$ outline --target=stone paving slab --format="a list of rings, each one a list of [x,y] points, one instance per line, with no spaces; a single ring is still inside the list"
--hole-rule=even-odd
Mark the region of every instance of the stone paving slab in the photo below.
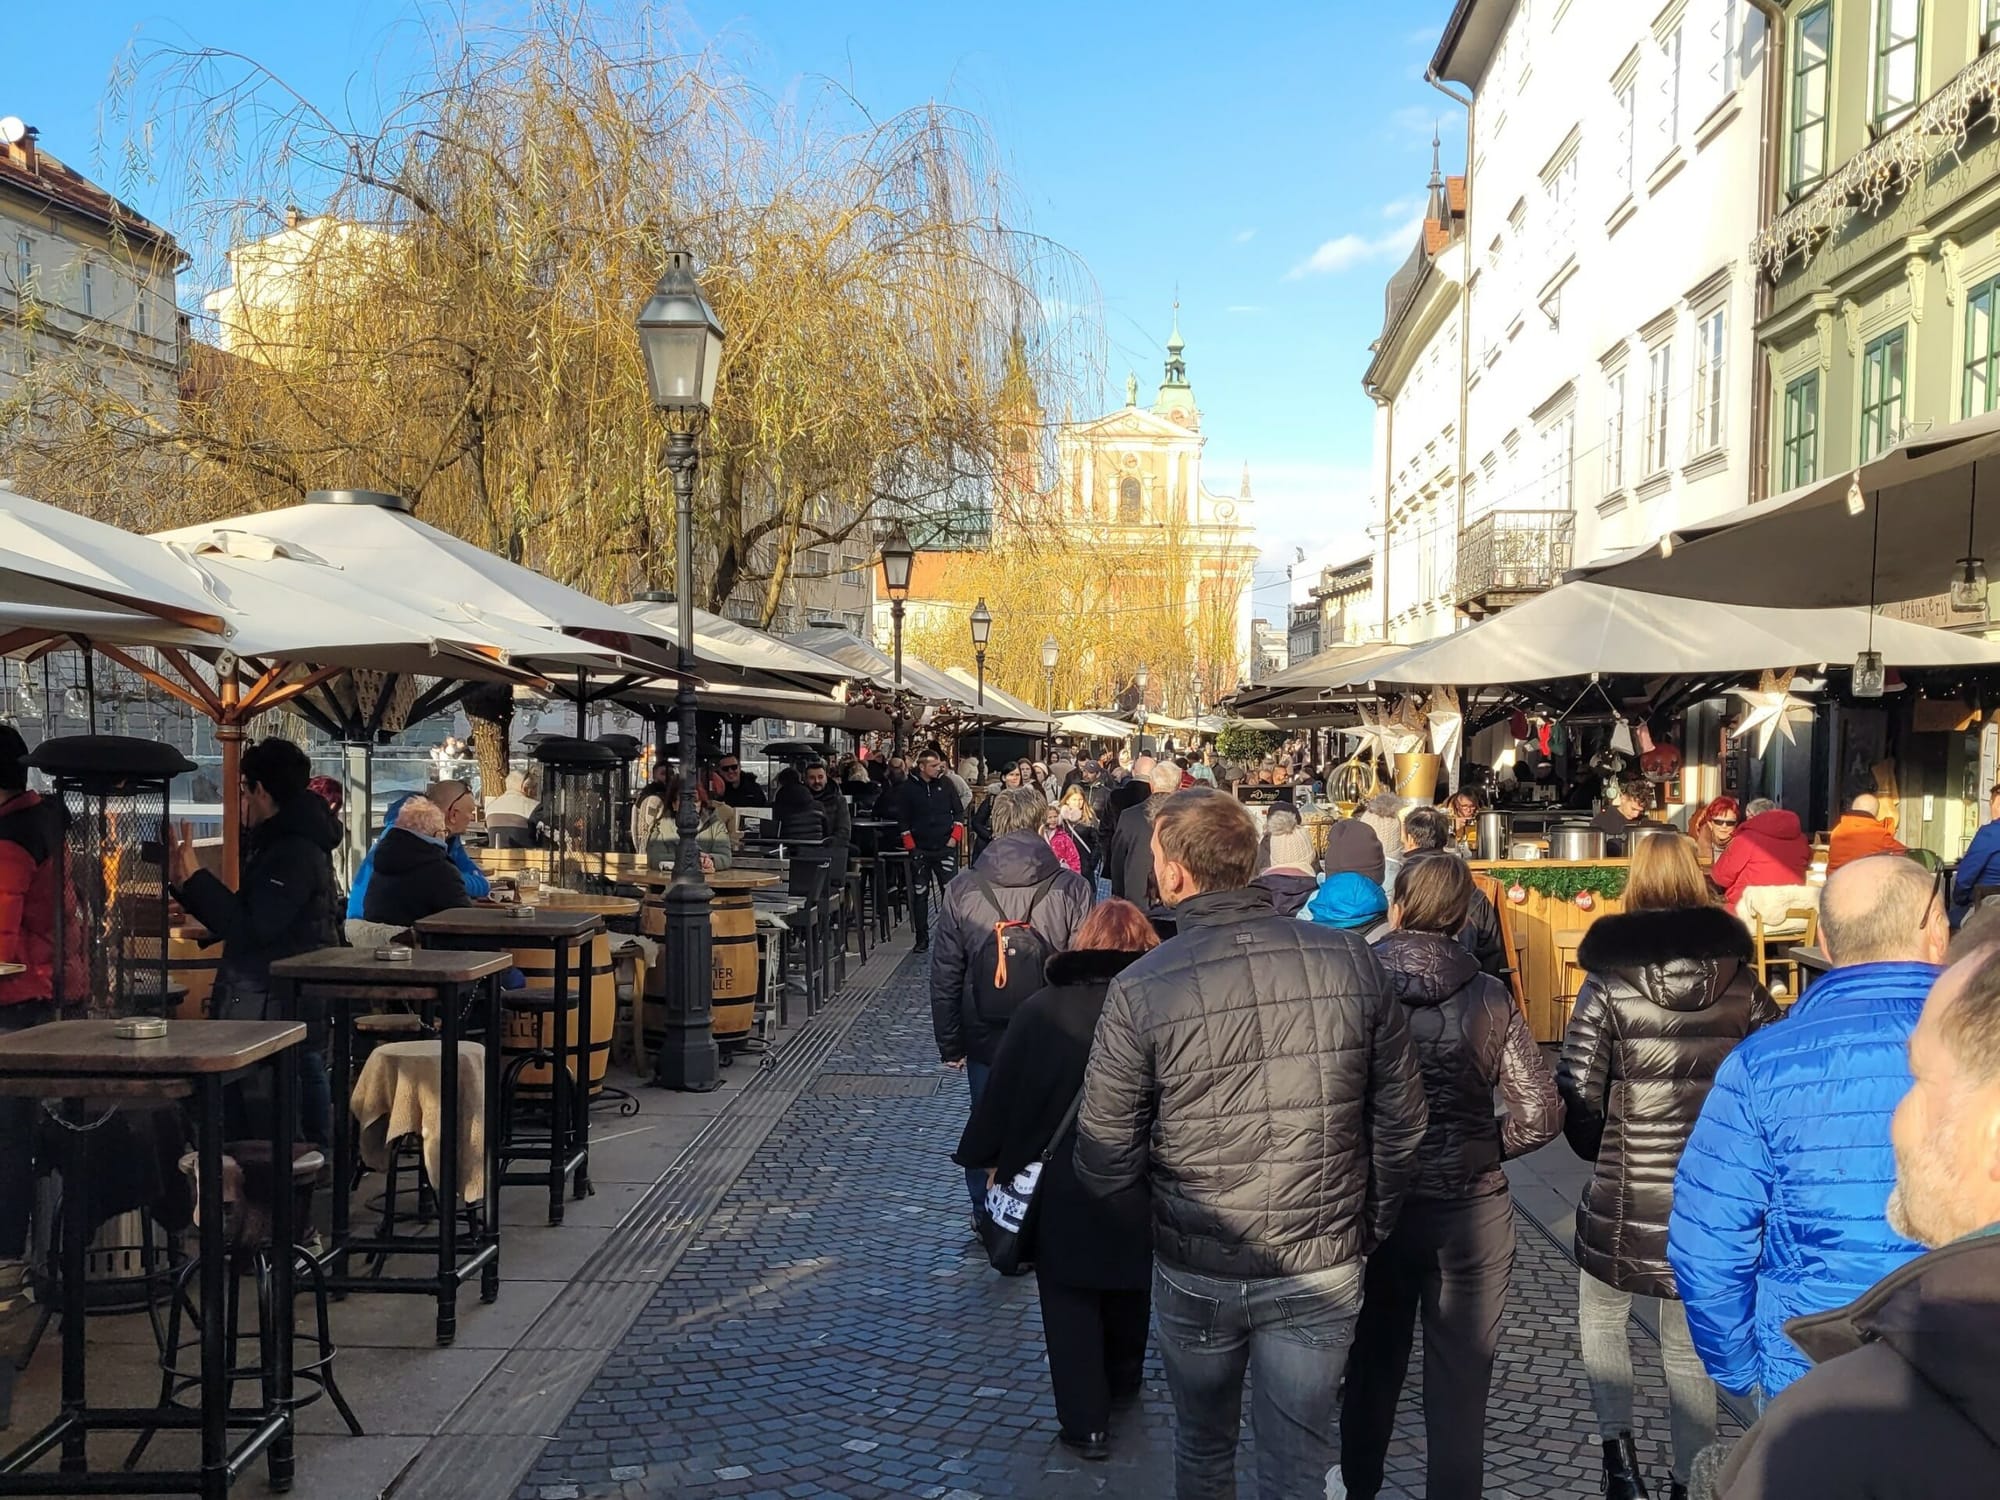
[[[1114,1421],[1112,1462],[1083,1465],[1057,1443],[1033,1284],[995,1277],[968,1236],[962,1182],[947,1159],[965,1120],[964,1081],[937,1069],[920,969],[910,962],[881,993],[763,1143],[546,1447],[517,1500],[605,1500],[609,1497],[919,1497],[923,1500],[998,1500],[1002,1497],[1159,1497],[1171,1494],[1171,1410],[1155,1354],[1140,1405]],[[1599,1491],[1587,1391],[1574,1352],[1575,1271],[1559,1242],[1519,1216],[1519,1249],[1489,1418],[1488,1495],[1496,1500],[1586,1500]],[[1656,1347],[1634,1324],[1643,1458],[1664,1486],[1665,1400]],[[1399,1422],[1386,1500],[1423,1494],[1419,1358]],[[1245,1435],[1244,1494],[1253,1494]]]

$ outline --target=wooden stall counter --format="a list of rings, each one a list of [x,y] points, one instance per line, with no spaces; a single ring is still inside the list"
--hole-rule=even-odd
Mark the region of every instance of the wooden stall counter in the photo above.
[[[1533,1035],[1539,1043],[1560,1043],[1582,973],[1573,966],[1575,948],[1585,930],[1599,917],[1623,911],[1622,890],[1630,860],[1559,861],[1539,860],[1472,860],[1470,869],[1494,883],[1483,887],[1494,900],[1510,952],[1517,955],[1517,992]],[[1577,893],[1588,891],[1588,910],[1577,904]],[[1516,901],[1508,894],[1517,887],[1523,899]]]

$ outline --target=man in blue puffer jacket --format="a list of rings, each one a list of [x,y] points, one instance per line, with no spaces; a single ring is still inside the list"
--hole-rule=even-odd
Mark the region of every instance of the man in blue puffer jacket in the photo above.
[[[1674,1187],[1668,1250],[1697,1350],[1718,1385],[1738,1395],[1760,1387],[1766,1401],[1807,1371],[1810,1362],[1782,1331],[1789,1319],[1841,1307],[1923,1250],[1890,1229],[1884,1214],[1896,1171],[1889,1127],[1896,1107],[1910,1086],[1907,1044],[1945,954],[1949,923],[1931,874],[1904,856],[1880,855],[1853,861],[1829,878],[1821,904],[1820,933],[1834,968],[1797,1000],[1784,1023],[1752,1034],[1724,1061],[1681,1160]]]
[[[432,782],[422,793],[445,813],[448,838],[447,855],[465,883],[467,895],[476,901],[489,896],[492,885],[465,848],[461,835],[470,823],[477,804],[472,792],[462,781]],[[376,852],[388,831],[395,828],[400,811],[412,793],[392,799],[386,809],[382,832],[371,846],[355,874],[349,894],[345,916],[347,920],[362,920]]]

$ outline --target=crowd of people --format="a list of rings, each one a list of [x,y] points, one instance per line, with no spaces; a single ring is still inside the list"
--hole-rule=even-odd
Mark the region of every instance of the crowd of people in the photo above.
[[[1255,815],[1165,761],[1004,783],[988,800],[989,841],[945,892],[930,946],[930,1001],[941,1060],[968,1073],[973,1107],[954,1159],[966,1174],[974,1231],[989,1243],[1023,1236],[1040,1297],[1060,1441],[1088,1462],[1110,1456],[1113,1411],[1135,1396],[1151,1328],[1174,1406],[1176,1493],[1183,1500],[1232,1495],[1246,1375],[1260,1495],[1380,1494],[1419,1319],[1427,1497],[1454,1500],[1484,1492],[1486,1410],[1515,1250],[1506,1161],[1562,1138],[1589,1166],[1576,1217],[1576,1333],[1606,1497],[1965,1496],[2000,1486],[2000,1278],[2000,944],[1976,943],[1947,971],[1952,898],[1924,866],[1883,846],[1845,857],[1815,895],[1830,971],[1784,1012],[1757,977],[1749,920],[1753,892],[1806,882],[1810,852],[1793,813],[1719,798],[1681,836],[1635,840],[1621,910],[1593,921],[1576,956],[1585,977],[1555,1058],[1534,1043],[1509,985],[1497,917],[1461,850],[1472,807],[1366,804],[1315,842],[1288,804]],[[1655,1298],[1670,1419],[1668,1472],[1646,1475],[1636,1437],[1633,1298]],[[1058,855],[1048,813],[1079,784],[1110,856],[1097,887]],[[1761,1416],[1745,1439],[1718,1443],[1718,1389]],[[1019,1234],[991,1212],[1026,1193],[1034,1206]],[[1892,1436],[1903,1419],[1926,1436],[1919,1452]]]

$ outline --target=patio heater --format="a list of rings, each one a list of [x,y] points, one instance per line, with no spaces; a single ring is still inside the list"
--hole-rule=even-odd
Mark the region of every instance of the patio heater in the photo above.
[[[61,809],[60,837],[68,880],[55,882],[53,990],[67,1008],[94,1019],[167,1015],[173,1008],[169,983],[168,885],[164,877],[163,830],[170,826],[172,778],[197,768],[174,747],[144,739],[88,735],[45,740],[28,760],[51,781],[51,798]]]
[[[611,732],[597,736],[593,743],[612,751],[618,760],[613,779],[613,802],[610,851],[618,853],[633,853],[630,816],[632,804],[632,768],[642,751],[642,743],[634,734]]]
[[[702,295],[691,255],[677,249],[667,252],[661,278],[636,321],[652,400],[667,425],[666,468],[673,478],[676,521],[675,578],[678,665],[682,670],[674,705],[686,760],[676,821],[679,843],[673,883],[666,896],[666,1034],[656,1052],[655,1084],[688,1091],[709,1091],[719,1087],[719,1055],[713,1035],[713,982],[710,913],[713,892],[703,878],[695,842],[699,820],[697,800],[697,704],[691,671],[694,661],[694,496],[699,463],[698,440],[714,401],[724,343],[723,327]]]
[[[983,711],[984,699],[984,679],[986,655],[992,627],[992,616],[982,595],[970,616],[970,627],[977,665],[977,705]],[[985,776],[987,765],[985,751],[986,722],[982,713],[979,729],[979,765],[982,782]]]
[[[540,767],[541,799],[544,822],[553,832],[548,879],[568,890],[582,891],[593,881],[606,880],[615,839],[616,786],[626,764],[615,751],[603,745],[568,737],[548,737],[535,746],[533,754]]]

